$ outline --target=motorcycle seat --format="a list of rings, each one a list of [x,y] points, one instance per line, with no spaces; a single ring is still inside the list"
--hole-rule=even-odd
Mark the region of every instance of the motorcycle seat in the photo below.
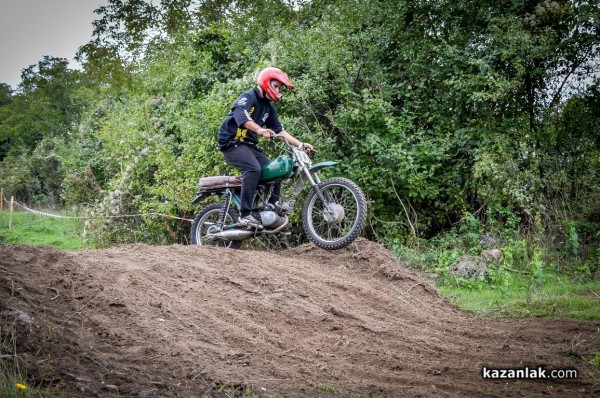
[[[200,179],[200,190],[210,190],[226,188],[231,187],[241,187],[242,183],[242,178],[239,176],[212,176],[210,177],[204,177]]]

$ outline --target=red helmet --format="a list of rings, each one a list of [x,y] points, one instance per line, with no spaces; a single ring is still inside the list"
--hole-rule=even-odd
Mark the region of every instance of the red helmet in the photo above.
[[[274,103],[280,100],[283,96],[282,94],[277,92],[270,86],[271,80],[277,80],[282,84],[293,90],[295,87],[292,83],[287,74],[278,68],[273,67],[269,67],[262,70],[259,74],[257,79],[257,83]]]

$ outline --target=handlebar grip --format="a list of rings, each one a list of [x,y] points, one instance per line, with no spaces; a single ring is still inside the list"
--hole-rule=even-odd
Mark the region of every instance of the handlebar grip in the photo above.
[[[271,134],[271,139],[279,139],[283,141],[286,141],[287,143],[287,139],[282,135],[276,133],[272,133],[274,134]]]

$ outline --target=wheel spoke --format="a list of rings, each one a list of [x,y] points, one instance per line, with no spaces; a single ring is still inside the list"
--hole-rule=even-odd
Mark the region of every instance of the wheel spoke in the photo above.
[[[205,212],[198,221],[193,232],[195,244],[202,245],[213,245],[225,247],[230,247],[236,242],[228,241],[214,241],[207,239],[207,234],[218,232],[217,229],[221,210],[220,206],[210,207],[214,205],[210,205],[209,207],[205,208]],[[227,213],[225,220],[226,224],[233,222],[232,215]]]
[[[358,206],[357,201],[353,193],[346,187],[342,185],[334,185],[323,188],[323,195],[329,204],[336,204],[341,206],[344,211],[344,218],[336,222],[327,222],[325,215],[326,204],[317,196],[314,196],[314,202],[310,208],[310,217],[315,232],[326,240],[331,241],[340,239],[351,233],[353,226],[358,215]]]

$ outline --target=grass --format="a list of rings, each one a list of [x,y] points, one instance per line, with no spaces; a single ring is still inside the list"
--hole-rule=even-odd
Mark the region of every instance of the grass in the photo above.
[[[53,389],[46,388],[29,385],[23,381],[16,381],[20,378],[14,378],[4,375],[0,377],[0,398],[49,398],[56,397],[57,392]]]
[[[56,218],[24,212],[13,212],[12,229],[8,229],[9,221],[9,211],[0,212],[0,245],[16,244],[33,245],[47,245],[57,247],[69,251],[73,251],[91,247],[84,239],[82,235],[84,221],[79,219],[68,219]]]
[[[2,359],[0,362],[0,398],[52,398],[57,396],[56,389],[41,386],[32,381],[28,376],[24,361],[17,355],[14,340],[14,329],[7,332],[5,328],[5,339],[0,346],[0,354],[2,354]]]
[[[542,285],[533,289],[530,284],[530,280],[523,275],[511,275],[508,284],[508,288],[503,291],[495,286],[490,285],[475,289],[469,287],[441,286],[440,292],[451,299],[456,306],[478,315],[501,316],[505,317],[528,318],[572,319],[587,320],[600,320],[600,280],[576,283],[566,277],[554,276],[545,281]]]
[[[23,383],[16,382],[12,379],[9,378],[3,382],[5,383],[0,382],[0,398],[41,398],[45,396],[47,397],[51,395],[49,395],[35,388],[33,388]],[[4,385],[2,384],[7,383]]]
[[[334,387],[328,384],[318,384],[314,386],[316,389],[326,393],[334,393],[335,391]]]
[[[598,352],[590,358],[588,362],[589,365],[598,372],[600,372],[600,352]]]

